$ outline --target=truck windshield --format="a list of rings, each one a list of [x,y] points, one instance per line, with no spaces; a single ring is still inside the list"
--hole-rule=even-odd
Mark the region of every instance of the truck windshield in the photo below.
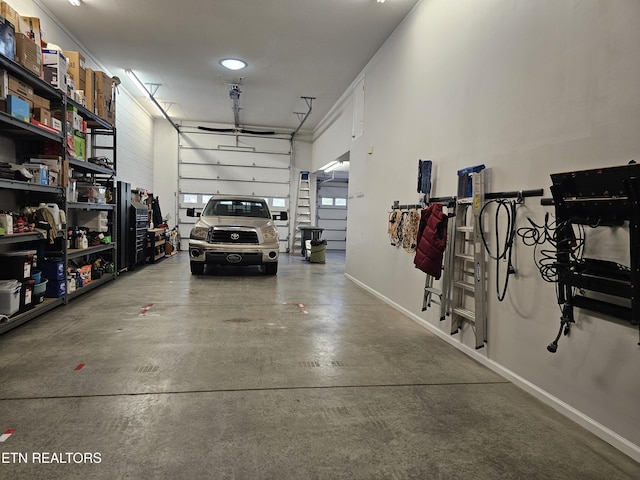
[[[215,199],[211,199],[206,206],[203,212],[202,216],[234,216],[249,217],[270,218],[269,212],[265,203],[260,201],[238,200]]]

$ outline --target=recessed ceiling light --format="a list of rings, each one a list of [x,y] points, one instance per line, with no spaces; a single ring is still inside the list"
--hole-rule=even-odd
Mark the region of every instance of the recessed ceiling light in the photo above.
[[[246,67],[247,63],[241,60],[232,58],[227,58],[220,61],[220,64],[224,67],[231,70],[240,70]]]

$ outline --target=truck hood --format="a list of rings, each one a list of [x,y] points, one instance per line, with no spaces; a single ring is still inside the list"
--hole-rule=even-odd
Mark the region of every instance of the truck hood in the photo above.
[[[206,216],[204,217],[200,217],[196,225],[206,227],[217,227],[240,228],[256,228],[258,229],[273,224],[272,220],[267,218],[255,217],[233,216]]]

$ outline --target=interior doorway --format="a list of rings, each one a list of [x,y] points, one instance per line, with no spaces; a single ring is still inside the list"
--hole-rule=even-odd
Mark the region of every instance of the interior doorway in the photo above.
[[[334,161],[327,164],[323,169],[316,172],[317,187],[316,192],[316,225],[323,229],[322,237],[327,241],[327,251],[340,252],[346,252],[348,199],[349,167],[349,151]]]

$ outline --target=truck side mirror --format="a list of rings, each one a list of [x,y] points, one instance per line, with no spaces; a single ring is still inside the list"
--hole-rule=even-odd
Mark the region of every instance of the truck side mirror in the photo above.
[[[284,211],[277,214],[272,215],[272,219],[275,220],[279,220],[284,221],[288,220],[288,215],[286,211]]]
[[[187,211],[187,216],[192,217],[200,217],[201,215],[201,213],[195,211],[195,208],[188,208]]]

